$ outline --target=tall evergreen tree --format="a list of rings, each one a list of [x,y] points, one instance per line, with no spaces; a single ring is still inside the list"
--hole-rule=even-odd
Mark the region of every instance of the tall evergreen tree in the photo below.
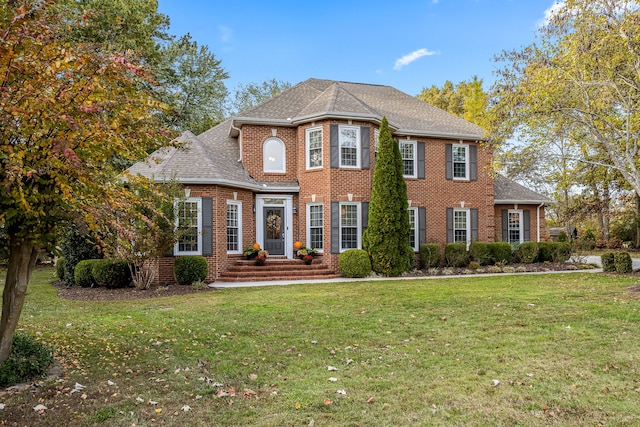
[[[372,260],[372,267],[375,272],[389,276],[397,276],[406,271],[414,264],[414,251],[409,245],[410,226],[409,222],[407,190],[403,175],[403,165],[398,143],[393,137],[385,116],[380,126],[379,147],[375,165],[372,192],[369,210],[369,222],[363,237],[364,248],[368,251]]]

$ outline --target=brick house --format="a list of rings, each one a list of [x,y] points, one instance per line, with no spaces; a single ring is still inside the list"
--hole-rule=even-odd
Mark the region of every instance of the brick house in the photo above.
[[[179,139],[185,143],[185,149],[164,149],[152,154],[148,160],[132,166],[129,172],[151,177],[160,183],[173,178],[184,186],[186,199],[177,209],[179,225],[193,230],[175,244],[173,255],[160,260],[159,282],[172,281],[173,256],[193,254],[202,255],[209,261],[209,281],[224,279],[224,273],[241,259],[243,248],[257,242],[275,258],[290,259],[295,257],[293,246],[295,240],[319,250],[320,263],[333,273],[338,271],[338,253],[350,248],[360,248],[362,232],[366,225],[376,153],[378,129],[382,117],[386,116],[402,153],[409,200],[412,229],[411,243],[416,251],[424,242],[485,241],[504,240],[514,242],[545,240],[544,211],[545,197],[501,176],[494,179],[490,173],[492,152],[481,144],[484,131],[477,126],[388,86],[309,79],[197,136],[187,131]]]

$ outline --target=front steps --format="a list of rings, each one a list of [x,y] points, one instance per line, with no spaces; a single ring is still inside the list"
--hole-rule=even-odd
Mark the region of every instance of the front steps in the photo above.
[[[329,279],[342,277],[329,269],[327,265],[323,264],[316,258],[311,265],[307,265],[301,260],[292,260],[284,258],[268,257],[264,265],[260,266],[255,265],[255,261],[251,260],[238,260],[226,271],[222,273],[217,280],[220,282],[251,282],[264,281],[287,280],[308,280]]]

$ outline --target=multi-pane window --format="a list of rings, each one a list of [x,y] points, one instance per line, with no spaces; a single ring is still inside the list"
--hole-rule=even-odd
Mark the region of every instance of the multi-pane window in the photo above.
[[[520,210],[509,210],[508,215],[508,243],[522,243],[522,215]]]
[[[469,210],[465,209],[455,209],[453,213],[453,234],[454,242],[469,243]]]
[[[323,166],[323,152],[322,148],[323,144],[323,139],[322,128],[312,128],[306,130],[307,160],[307,169],[315,168],[319,168]]]
[[[468,179],[468,146],[464,145],[453,145],[452,148],[453,174],[453,179]]]
[[[183,201],[178,201],[175,206],[175,217],[178,239],[175,245],[175,254],[200,254],[202,250],[201,245],[201,224],[202,220],[201,213],[201,199],[197,198],[190,198]]]
[[[374,152],[377,153],[378,153],[379,149],[379,140],[380,134],[378,129],[375,129],[374,132]]]
[[[286,156],[284,143],[280,140],[276,138],[270,138],[263,144],[263,166],[264,172],[286,172],[286,167],[285,162]]]
[[[355,203],[342,203],[340,206],[340,246],[341,250],[359,248],[360,231],[359,214],[359,204]]]
[[[339,129],[340,164],[341,167],[359,167],[360,162],[359,159],[359,137],[360,129],[356,126],[340,126]]]
[[[307,206],[308,242],[307,246],[322,251],[324,241],[323,237],[324,231],[324,227],[323,204],[309,204]]]
[[[417,224],[418,218],[417,214],[418,208],[408,208],[409,220],[410,229],[409,240],[409,244],[416,252],[419,248],[417,246],[418,239],[417,234],[418,229]]]
[[[399,146],[403,163],[403,175],[406,177],[416,177],[416,141],[400,141]]]
[[[240,202],[230,201],[227,204],[226,220],[227,226],[227,252],[232,253],[241,253],[241,206]]]

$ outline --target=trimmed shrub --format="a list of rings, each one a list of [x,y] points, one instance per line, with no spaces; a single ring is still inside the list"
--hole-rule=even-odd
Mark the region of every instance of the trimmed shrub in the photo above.
[[[74,273],[74,280],[76,284],[82,287],[92,287],[97,284],[93,276],[93,268],[96,262],[100,262],[104,260],[98,260],[93,259],[89,260],[84,260],[79,262],[76,266]]]
[[[440,265],[441,257],[441,250],[439,244],[422,244],[419,249],[420,255],[420,268],[436,268]]]
[[[563,263],[569,260],[571,256],[572,252],[572,245],[568,242],[552,242],[552,261],[558,263]]]
[[[90,243],[88,237],[80,235],[72,231],[67,234],[64,238],[61,245],[61,253],[65,260],[64,271],[64,280],[69,287],[75,284],[74,274],[75,272],[75,267],[80,261],[88,259],[100,259],[102,256],[94,244]]]
[[[554,246],[554,242],[538,242],[537,244],[539,249],[538,256],[538,262],[552,262],[553,260]]]
[[[464,267],[468,265],[469,259],[468,253],[466,248],[466,244],[462,243],[450,243],[445,246],[445,261],[447,266],[454,267]]]
[[[490,247],[488,243],[484,242],[472,242],[469,247],[469,253],[470,259],[477,262],[481,265],[489,265],[492,261],[492,257]]]
[[[523,263],[533,263],[538,260],[539,248],[538,244],[535,242],[525,242],[520,245],[517,250],[518,259]]]
[[[608,252],[601,255],[601,262],[603,270],[603,272],[614,272],[616,271],[614,261],[615,254],[612,252]]]
[[[17,332],[13,339],[11,351],[8,359],[0,364],[0,387],[5,387],[38,378],[44,375],[53,363],[53,353],[51,348],[40,343],[32,337]]]
[[[208,273],[208,265],[206,260],[203,256],[196,255],[190,256],[183,256],[174,259],[174,278],[179,285],[190,285],[195,282],[200,281],[204,281]]]
[[[508,242],[495,242],[490,244],[489,245],[490,249],[492,258],[494,262],[501,262],[507,264],[513,262],[513,250],[511,246]]]
[[[128,287],[131,283],[131,272],[127,261],[116,259],[104,259],[94,261],[92,271],[93,278],[98,285],[107,287],[108,288],[121,288]]]
[[[557,238],[557,242],[568,242],[569,240],[567,233],[564,231],[560,231],[558,234]]]
[[[365,250],[359,249],[350,249],[340,254],[339,259],[339,266],[342,276],[352,278],[368,277],[372,271],[371,262],[369,256]]]
[[[627,274],[633,272],[632,264],[632,260],[628,252],[617,252],[614,256],[614,264],[616,272],[622,274]]]
[[[65,258],[61,257],[59,257],[56,262],[55,266],[56,270],[56,274],[58,278],[62,281],[65,281],[65,266],[66,262]]]

